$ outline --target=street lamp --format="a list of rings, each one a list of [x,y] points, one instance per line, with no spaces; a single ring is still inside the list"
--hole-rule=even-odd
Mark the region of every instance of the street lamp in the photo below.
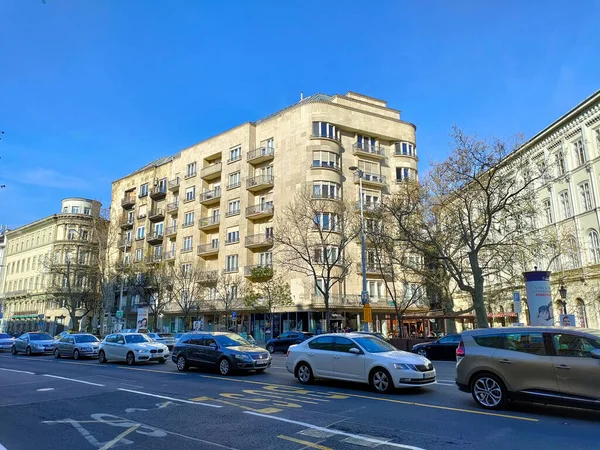
[[[359,178],[359,196],[361,231],[361,260],[362,282],[361,302],[365,306],[369,304],[369,298],[367,288],[366,266],[365,243],[364,209],[363,202],[364,201],[362,179],[363,181],[364,172],[356,166],[350,166],[349,170],[355,173]],[[369,332],[369,323],[367,322],[365,316],[364,331]]]
[[[566,304],[567,290],[566,288],[562,283],[559,289],[559,292],[561,299],[560,303],[563,309],[563,314],[567,315],[567,302]]]

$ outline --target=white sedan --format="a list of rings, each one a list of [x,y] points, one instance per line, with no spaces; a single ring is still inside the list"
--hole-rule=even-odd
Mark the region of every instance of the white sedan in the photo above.
[[[167,346],[152,340],[144,334],[140,333],[116,333],[107,336],[100,344],[99,348],[98,357],[100,363],[105,363],[109,361],[124,361],[131,365],[137,362],[155,361],[162,364],[168,360],[169,356],[169,350]]]
[[[316,378],[323,378],[357,382],[370,384],[376,392],[386,393],[395,388],[410,388],[430,385],[436,383],[436,372],[431,362],[424,357],[399,350],[379,338],[356,333],[346,334],[326,334],[317,336],[289,348],[286,367],[289,372],[295,375],[301,384],[309,384]]]

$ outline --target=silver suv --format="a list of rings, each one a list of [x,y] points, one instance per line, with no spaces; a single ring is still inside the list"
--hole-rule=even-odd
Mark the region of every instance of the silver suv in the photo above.
[[[469,392],[480,406],[487,409],[498,409],[504,407],[508,400],[524,400],[549,404],[559,404],[578,407],[600,409],[600,330],[565,327],[508,327],[471,330],[462,332],[462,339],[457,349],[456,384],[461,391]]]

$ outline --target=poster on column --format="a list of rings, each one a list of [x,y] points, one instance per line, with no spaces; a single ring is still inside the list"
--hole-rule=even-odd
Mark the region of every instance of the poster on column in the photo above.
[[[137,328],[146,329],[148,328],[148,308],[146,307],[138,307],[137,314]]]
[[[550,271],[532,271],[523,273],[525,284],[530,325],[535,326],[543,326],[554,325],[550,280]]]

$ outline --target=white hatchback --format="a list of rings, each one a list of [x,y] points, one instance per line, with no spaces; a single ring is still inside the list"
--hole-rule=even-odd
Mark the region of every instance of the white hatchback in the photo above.
[[[289,348],[286,367],[289,372],[295,375],[301,384],[309,384],[316,378],[336,379],[370,384],[376,392],[386,393],[395,388],[410,388],[430,385],[436,383],[436,372],[431,362],[425,357],[398,350],[388,343],[376,337],[355,333],[327,334],[317,336]]]
[[[167,346],[154,341],[144,334],[140,333],[116,333],[107,336],[100,344],[99,348],[98,357],[100,363],[105,363],[109,361],[124,361],[131,365],[137,362],[142,362],[155,361],[159,363],[165,363],[169,358],[169,350]]]

